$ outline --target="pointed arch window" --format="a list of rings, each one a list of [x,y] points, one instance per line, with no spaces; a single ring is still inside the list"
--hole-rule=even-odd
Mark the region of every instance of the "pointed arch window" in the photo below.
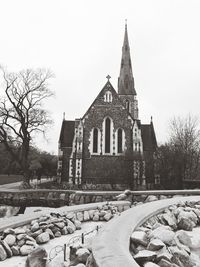
[[[105,153],[110,153],[111,136],[110,132],[111,134],[111,120],[108,118],[106,118],[105,123]]]
[[[117,136],[117,143],[118,153],[122,153],[122,129],[118,129]]]
[[[94,128],[93,133],[93,153],[98,153],[98,129]]]
[[[112,93],[109,91],[107,91],[104,96],[104,102],[110,102],[108,103],[112,102]]]

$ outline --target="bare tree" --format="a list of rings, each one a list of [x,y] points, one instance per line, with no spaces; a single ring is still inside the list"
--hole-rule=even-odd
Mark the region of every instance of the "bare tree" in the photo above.
[[[166,144],[159,147],[159,161],[160,167],[161,179],[166,186],[169,187],[171,186],[180,189],[184,184],[188,185],[192,185],[193,181],[200,180],[200,126],[198,117],[189,115],[185,117],[174,117],[170,122],[170,136],[169,140]]]
[[[6,69],[1,68],[2,74],[2,83],[3,95],[0,102],[0,142],[4,144],[5,147],[12,157],[20,166],[23,172],[24,182],[29,182],[29,173],[28,158],[30,149],[30,145],[36,132],[44,132],[46,126],[52,122],[48,113],[42,106],[44,100],[52,96],[53,92],[48,88],[48,81],[53,75],[49,70],[39,69],[35,70],[31,69],[27,69],[17,73],[9,73],[4,70]]]

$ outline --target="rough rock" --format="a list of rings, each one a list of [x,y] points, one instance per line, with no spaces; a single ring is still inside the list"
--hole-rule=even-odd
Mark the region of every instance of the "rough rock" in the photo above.
[[[105,216],[104,214],[104,219],[105,221],[109,221],[113,216],[110,212],[106,212]]]
[[[40,244],[47,243],[50,239],[49,233],[45,232],[41,233],[41,234],[37,236],[36,241],[39,245]]]
[[[94,214],[93,219],[93,221],[99,221],[99,215],[98,214]]]
[[[91,253],[87,259],[86,266],[87,267],[95,267],[95,263],[92,253]]]
[[[130,238],[132,242],[138,245],[140,245],[147,246],[148,242],[147,236],[146,232],[140,231],[134,231],[131,236]]]
[[[1,244],[0,245],[0,261],[4,261],[7,257],[7,254],[5,250]]]
[[[81,228],[81,222],[77,220],[74,220],[74,224],[76,228],[76,230],[80,230]]]
[[[23,245],[20,249],[20,254],[23,256],[25,256],[31,253],[35,248],[34,246],[27,245]]]
[[[181,229],[188,231],[192,231],[192,230],[195,226],[195,224],[191,219],[182,217],[180,218],[179,219],[178,224],[178,228]]]
[[[88,213],[89,211],[90,218],[92,221],[95,211],[96,210],[89,210]]]
[[[178,266],[172,263],[172,262],[165,259],[162,259],[158,262],[158,266],[163,267],[177,267],[175,266],[179,267]]]
[[[164,214],[163,213],[163,218],[170,227],[172,227],[173,230],[176,230],[177,228],[177,222],[176,218],[172,212],[168,212]]]
[[[26,241],[24,240],[26,239],[22,239],[18,241],[17,244],[17,245],[21,247],[22,246],[24,245]]]
[[[154,239],[150,241],[147,247],[148,250],[155,251],[159,250],[165,246],[165,245],[162,240],[158,239]]]
[[[42,229],[39,229],[39,230],[33,233],[31,233],[31,236],[35,238],[39,235],[43,233]]]
[[[12,257],[13,255],[12,251],[8,244],[3,240],[2,239],[1,244],[6,252],[8,257]]]
[[[190,247],[191,247],[192,244],[191,239],[187,232],[183,230],[180,230],[176,232],[176,236],[174,237],[177,237],[180,242],[184,245],[186,245]]]
[[[158,197],[154,195],[149,195],[145,200],[144,202],[147,203],[148,202],[157,201],[158,199]]]
[[[66,218],[73,221],[74,219],[75,221],[75,213],[73,212],[69,212],[68,214],[67,212]]]
[[[166,245],[172,245],[174,242],[175,233],[171,230],[170,231],[170,227],[166,226],[161,226],[157,228],[152,231],[149,236],[150,239],[156,239],[154,238],[162,240]]]
[[[89,211],[84,211],[83,218],[84,221],[89,221],[90,220],[90,216],[88,212]]]
[[[68,233],[67,227],[66,226],[62,229],[61,230],[61,234],[63,235],[67,235]]]
[[[65,227],[65,223],[63,222],[57,222],[56,224],[55,222],[55,226],[61,229]]]
[[[198,218],[196,214],[192,211],[188,211],[180,210],[180,212],[179,212],[177,220],[178,220],[178,228],[181,229],[185,230],[190,231],[195,227],[198,221]]]
[[[147,267],[158,267],[160,266],[152,262],[147,262],[142,266]]]
[[[87,261],[88,256],[89,258],[90,252],[87,248],[80,248],[76,251],[76,255],[79,263],[84,263],[84,265]]]
[[[81,221],[81,223],[84,219],[83,213],[81,212],[77,212],[76,216],[77,220]]]
[[[168,261],[171,262],[172,254],[171,255],[166,247],[164,247],[155,253],[157,253],[157,261],[161,261],[163,259]]]
[[[14,256],[18,256],[20,254],[19,247],[17,246],[12,246],[11,248],[13,255]]]
[[[188,253],[183,250],[180,249],[175,246],[171,247],[169,247],[169,249],[172,255],[173,255],[172,258],[172,262],[176,264],[181,267],[193,267],[194,265],[194,264],[191,260],[188,254]]]
[[[15,232],[16,235],[21,234],[25,234],[26,232],[24,228],[17,228],[16,227]]]
[[[62,232],[59,231],[55,232],[55,237],[61,237],[61,233]]]
[[[8,234],[5,238],[4,241],[6,241],[6,242],[10,247],[13,246],[16,241],[16,236],[12,234]]]
[[[67,218],[67,230],[70,234],[74,232],[76,230],[76,226],[69,220]]]
[[[148,250],[141,250],[143,251],[139,251],[134,257],[135,260],[139,263],[140,263],[148,261],[153,261],[156,257],[156,253]]]
[[[39,248],[34,249],[28,256],[26,260],[26,267],[46,267],[48,254],[47,253],[45,249],[41,247],[37,247]]]
[[[39,223],[37,222],[33,224],[31,228],[31,231],[34,232],[35,232],[40,229]]]
[[[7,234],[5,235],[10,234],[15,234],[15,230],[12,228],[8,228],[4,230],[4,234]]]
[[[17,240],[21,240],[26,238],[27,235],[25,233],[23,234],[18,234],[17,236]]]

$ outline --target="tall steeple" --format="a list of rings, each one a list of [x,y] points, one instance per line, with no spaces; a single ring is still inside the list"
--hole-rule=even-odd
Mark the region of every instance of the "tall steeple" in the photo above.
[[[122,50],[122,54],[120,70],[120,74],[118,80],[118,93],[123,102],[128,110],[132,115],[134,119],[138,119],[138,111],[136,95],[134,80],[134,78],[132,72],[132,66],[131,59],[129,42],[128,38],[127,21],[125,24],[125,29],[124,40]]]

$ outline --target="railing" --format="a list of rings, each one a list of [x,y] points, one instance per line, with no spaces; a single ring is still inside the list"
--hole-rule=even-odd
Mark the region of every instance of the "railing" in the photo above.
[[[59,245],[52,248],[49,253],[48,261],[49,263],[55,259],[58,255],[58,254],[63,253],[63,256],[64,262],[68,260],[67,257],[67,248],[69,251],[71,245],[72,246],[75,244],[79,244],[84,245],[86,236],[93,234],[97,234],[102,226],[101,225],[97,225],[95,228],[87,232],[84,232],[78,235],[74,236],[65,244],[63,246]]]

